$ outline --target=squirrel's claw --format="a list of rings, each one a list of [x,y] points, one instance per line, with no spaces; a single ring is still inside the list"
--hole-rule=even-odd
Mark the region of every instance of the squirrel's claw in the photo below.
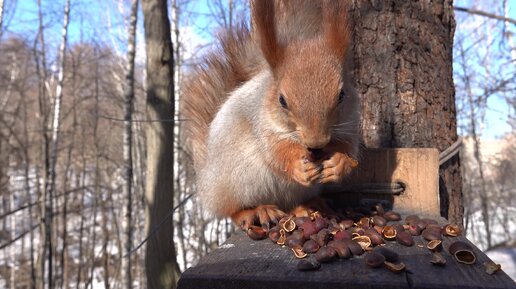
[[[341,182],[345,176],[349,174],[358,164],[356,160],[353,159],[346,154],[337,152],[330,158],[322,163],[323,169],[320,174],[319,179],[319,183]]]
[[[287,215],[282,211],[275,205],[260,205],[253,209],[245,209],[237,212],[230,216],[235,224],[245,231],[251,226],[255,225],[257,221],[259,223],[256,225],[261,225],[263,229],[269,230],[269,223],[276,223],[283,217]]]

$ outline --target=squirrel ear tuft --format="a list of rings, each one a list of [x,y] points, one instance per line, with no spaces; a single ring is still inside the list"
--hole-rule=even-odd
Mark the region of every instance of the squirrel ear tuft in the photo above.
[[[252,10],[252,19],[255,31],[258,34],[260,47],[265,58],[273,70],[275,70],[283,59],[285,47],[279,44],[275,22],[275,7],[274,0],[256,0],[251,2]]]
[[[323,21],[324,35],[330,47],[339,59],[344,60],[349,46],[351,42],[351,34],[348,21],[348,15],[347,6],[343,2],[345,1],[335,0],[327,0],[323,2]]]

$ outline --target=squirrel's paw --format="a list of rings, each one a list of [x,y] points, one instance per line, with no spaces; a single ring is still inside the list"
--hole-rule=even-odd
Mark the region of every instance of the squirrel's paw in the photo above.
[[[256,222],[268,231],[270,223],[276,223],[283,217],[287,215],[282,211],[275,205],[260,205],[253,209],[245,209],[237,212],[231,215],[232,221],[243,230],[246,231],[250,226],[255,225]]]
[[[322,166],[323,168],[320,174],[319,179],[319,183],[326,183],[333,182],[337,183],[342,181],[345,176],[349,174],[352,170],[358,166],[358,162],[346,154],[339,152],[335,152],[332,157],[322,162]]]
[[[323,167],[321,164],[316,164],[312,162],[305,158],[296,161],[295,165],[292,171],[291,176],[294,180],[304,186],[308,186],[318,179],[320,178],[320,174]]]

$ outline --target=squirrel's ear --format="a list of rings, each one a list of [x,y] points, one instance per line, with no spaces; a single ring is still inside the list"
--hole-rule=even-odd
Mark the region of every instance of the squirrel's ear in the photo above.
[[[275,19],[275,7],[274,0],[256,0],[251,2],[252,10],[253,27],[259,38],[260,47],[265,58],[273,70],[275,70],[281,62],[284,56],[285,51],[285,47],[279,43],[276,31]]]
[[[339,59],[344,60],[349,46],[351,42],[351,35],[348,22],[348,17],[347,6],[341,0],[327,0],[323,2],[323,21],[324,35],[330,47]]]

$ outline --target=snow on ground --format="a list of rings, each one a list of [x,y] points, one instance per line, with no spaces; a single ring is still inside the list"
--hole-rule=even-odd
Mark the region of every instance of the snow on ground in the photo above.
[[[509,275],[512,279],[516,281],[516,248],[498,248],[485,253],[496,263],[502,265],[502,270]]]

